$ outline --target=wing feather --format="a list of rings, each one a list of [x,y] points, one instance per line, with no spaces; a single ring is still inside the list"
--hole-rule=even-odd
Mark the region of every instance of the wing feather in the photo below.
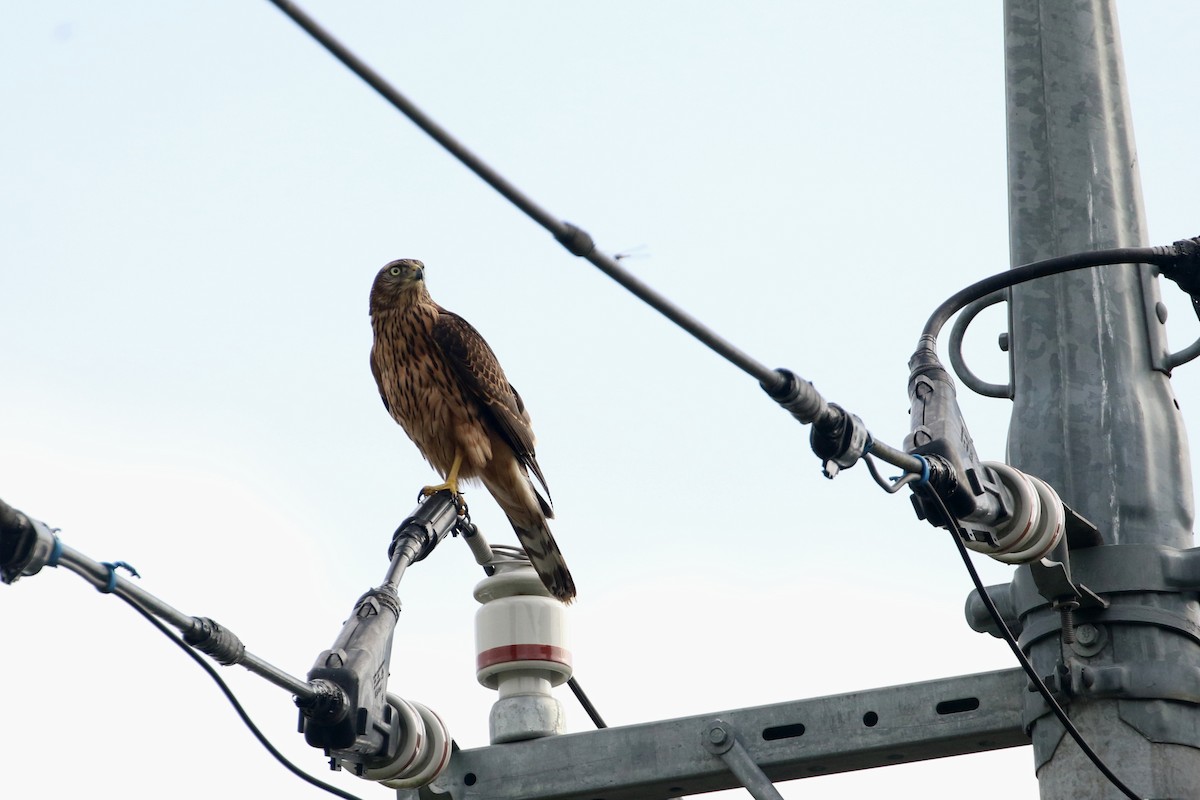
[[[516,390],[508,381],[494,353],[481,334],[462,317],[439,307],[439,314],[431,330],[432,337],[468,395],[478,401],[485,412],[484,417],[491,427],[512,450],[520,464],[534,474],[549,498],[549,492],[534,453],[534,436],[524,404]]]
[[[385,392],[380,369],[376,361],[375,352],[373,347],[369,357],[371,371],[379,391],[380,397],[386,410],[391,414],[391,406],[387,399]]]

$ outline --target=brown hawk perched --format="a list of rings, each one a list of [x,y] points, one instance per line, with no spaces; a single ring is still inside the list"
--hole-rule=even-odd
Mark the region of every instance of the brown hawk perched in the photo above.
[[[553,596],[566,603],[576,595],[573,580],[546,521],[554,515],[544,477],[534,455],[535,438],[522,399],[507,379],[490,346],[466,320],[434,303],[425,285],[423,262],[401,258],[385,265],[377,274],[370,293],[370,311],[374,340],[370,356],[371,369],[386,408],[446,483],[424,489],[427,494],[446,488],[457,494],[458,481],[479,478],[507,516],[538,575]],[[541,492],[533,484],[530,473],[537,478]]]

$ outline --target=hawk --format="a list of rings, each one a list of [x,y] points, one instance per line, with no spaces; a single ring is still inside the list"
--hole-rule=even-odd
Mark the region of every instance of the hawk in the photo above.
[[[384,406],[446,483],[424,488],[426,495],[446,488],[457,494],[459,481],[479,478],[503,510],[538,575],[553,596],[566,603],[576,595],[573,580],[546,521],[554,516],[544,477],[534,455],[535,439],[522,398],[508,381],[494,353],[480,334],[464,319],[434,303],[426,287],[422,261],[401,258],[385,265],[377,274],[370,293],[370,313],[374,339],[369,360]],[[540,493],[529,476],[537,477]]]

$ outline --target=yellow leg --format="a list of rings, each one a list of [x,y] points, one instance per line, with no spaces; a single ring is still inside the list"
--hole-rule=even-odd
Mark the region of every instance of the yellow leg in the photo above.
[[[457,480],[462,461],[462,454],[456,450],[454,461],[444,483],[432,486],[427,486],[422,489],[422,494],[426,496],[430,496],[440,491],[449,489],[453,495],[457,496],[460,494],[458,490]]]

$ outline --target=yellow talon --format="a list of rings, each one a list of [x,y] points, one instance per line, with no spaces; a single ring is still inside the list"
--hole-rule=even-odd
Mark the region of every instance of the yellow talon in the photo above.
[[[444,483],[436,485],[424,487],[421,491],[422,495],[427,497],[447,489],[457,498],[461,495],[458,490],[457,479],[461,465],[462,459],[461,453],[456,452],[453,463]]]

